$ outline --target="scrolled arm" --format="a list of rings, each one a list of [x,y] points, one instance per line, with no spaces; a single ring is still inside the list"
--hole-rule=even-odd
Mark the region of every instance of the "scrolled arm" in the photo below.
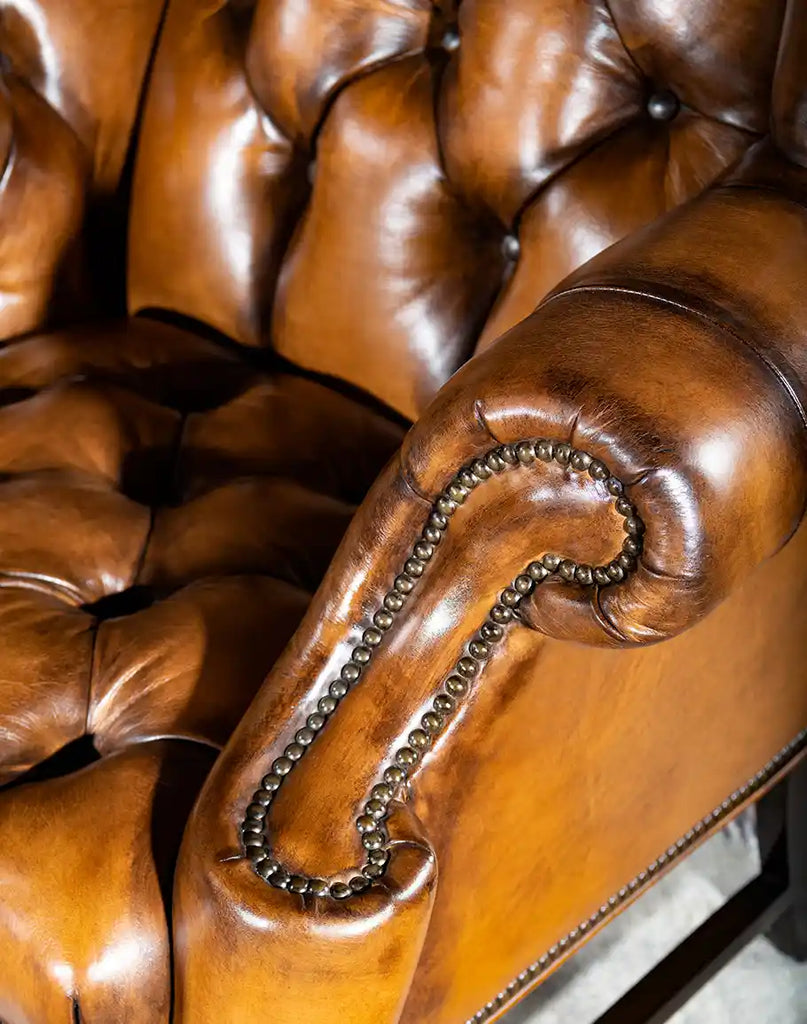
[[[438,871],[431,837],[421,834],[412,799],[421,763],[462,721],[498,652],[518,649],[500,641],[514,622],[562,639],[602,646],[630,646],[672,638],[704,617],[752,567],[781,547],[799,524],[807,492],[803,383],[807,377],[807,305],[800,286],[807,277],[807,215],[793,178],[763,151],[735,179],[589,264],[528,318],[460,370],[446,385],[367,496],[304,620],[212,772],[186,833],[177,886],[177,1021],[227,1019],[222,1008],[233,1005],[241,1022],[255,1020],[262,978],[310,988],[318,1003],[305,1020],[369,1019],[332,1002],[328,990],[349,992],[355,971],[372,976],[375,1019],[394,1021],[404,1004],[430,918]],[[299,1021],[299,1002],[291,996],[272,1005],[277,1021]],[[355,961],[353,938],[373,932],[370,960]],[[325,965],[327,984],[311,976],[311,964]],[[242,986],[230,1000],[236,970]]]
[[[626,645],[662,640],[682,632],[705,616],[751,568],[783,546],[798,524],[805,505],[805,381],[807,377],[807,300],[803,284],[807,270],[807,175],[760,146],[733,178],[683,209],[608,250],[569,279],[530,316],[457,373],[407,438],[404,455],[408,477],[419,492],[430,496],[444,484],[447,465],[460,465],[482,454],[493,438],[503,444],[540,436],[600,459],[620,481],[647,530],[636,566],[619,586],[603,587],[577,575],[577,586],[540,588],[523,611],[545,633],[586,643]],[[595,511],[607,494],[591,492],[588,536],[566,540],[585,562],[596,558],[604,539]]]

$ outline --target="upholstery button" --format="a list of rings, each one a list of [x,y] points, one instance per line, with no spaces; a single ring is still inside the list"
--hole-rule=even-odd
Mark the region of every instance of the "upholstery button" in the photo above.
[[[460,44],[460,36],[456,27],[450,27],[444,33],[441,42],[442,48],[448,52],[453,52],[457,50]]]
[[[650,117],[655,120],[664,122],[672,120],[677,114],[680,108],[680,103],[678,98],[671,90],[661,90],[652,94],[649,98],[647,104],[647,110]]]
[[[509,234],[502,239],[502,251],[505,258],[510,261],[516,261],[520,254],[520,244],[518,239],[515,235]]]

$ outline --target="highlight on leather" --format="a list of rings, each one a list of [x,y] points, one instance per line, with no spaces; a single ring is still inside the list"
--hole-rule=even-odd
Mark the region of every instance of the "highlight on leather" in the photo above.
[[[624,580],[637,566],[646,526],[625,493],[625,486],[602,461],[566,443],[542,439],[531,439],[494,448],[459,471],[433,505],[420,537],[373,617],[373,625],[363,631],[362,642],[353,649],[349,658],[286,748],[273,762],[248,806],[241,827],[242,848],[258,875],[275,887],[295,894],[343,900],[365,891],[386,872],[390,857],[386,823],[391,805],[436,737],[440,735],[480,672],[493,648],[503,638],[506,627],[518,617],[520,601],[550,576],[588,588],[606,587]],[[523,470],[537,462],[556,464],[590,476],[613,500],[627,534],[621,550],[606,564],[594,567],[551,552],[531,563],[501,592],[484,625],[468,644],[418,727],[408,733],[407,744],[398,749],[392,762],[383,767],[355,824],[366,853],[364,864],[346,871],[343,877],[319,878],[288,871],[272,853],[268,817],[276,793],[339,707],[339,703],[360,680],[362,672],[405,607],[407,597],[427,573],[429,564],[439,553],[439,545],[454,513],[472,490],[494,475],[509,469]]]
[[[680,860],[713,833],[714,829],[723,827],[747,801],[768,787],[791,766],[807,746],[807,730],[801,730],[787,745],[782,748],[759,770],[697,822],[641,871],[608,897],[602,905],[547,949],[523,970],[500,992],[475,1013],[465,1024],[484,1024],[540,983],[551,970],[573,955],[586,939],[602,928],[616,915],[641,895],[647,886],[675,867]]]

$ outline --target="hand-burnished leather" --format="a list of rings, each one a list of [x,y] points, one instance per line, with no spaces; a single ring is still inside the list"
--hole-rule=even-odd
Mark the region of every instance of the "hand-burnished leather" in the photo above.
[[[467,0],[102,0],[14,2],[0,13],[0,1017],[5,1024],[168,1024],[333,1024],[488,1024],[659,875],[790,767],[807,746],[807,697],[801,675],[806,580],[807,420],[807,153],[804,1]]]
[[[172,869],[184,821],[200,783],[297,625],[361,494],[401,441],[401,428],[343,395],[298,376],[254,370],[197,335],[151,321],[132,321],[32,335],[0,349],[0,633],[0,780],[11,787],[0,791],[0,928],[5,956],[0,974],[0,1017],[9,1024],[68,1020],[71,999],[81,1020],[167,1022],[170,998],[169,916]]]

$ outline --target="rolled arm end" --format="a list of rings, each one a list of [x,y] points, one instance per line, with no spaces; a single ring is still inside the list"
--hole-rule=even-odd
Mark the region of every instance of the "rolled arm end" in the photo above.
[[[804,423],[798,402],[771,362],[739,328],[709,315],[698,296],[673,298],[653,281],[638,286],[635,274],[626,270],[620,286],[618,265],[606,284],[577,280],[456,374],[406,440],[404,458],[408,474],[417,490],[432,499],[449,485],[450,467],[468,467],[498,444],[537,451],[549,445],[556,454],[539,470],[578,492],[585,477],[589,523],[570,515],[564,544],[558,498],[543,508],[528,485],[523,500],[535,502],[535,540],[546,539],[550,573],[520,607],[525,620],[550,636],[601,645],[651,643],[679,634],[709,613],[755,565],[782,547],[800,521],[807,491]],[[621,540],[613,518],[603,519],[602,507],[610,502],[622,516],[622,539],[609,562],[597,563],[603,552]],[[523,523],[504,519],[500,529],[523,529]]]

